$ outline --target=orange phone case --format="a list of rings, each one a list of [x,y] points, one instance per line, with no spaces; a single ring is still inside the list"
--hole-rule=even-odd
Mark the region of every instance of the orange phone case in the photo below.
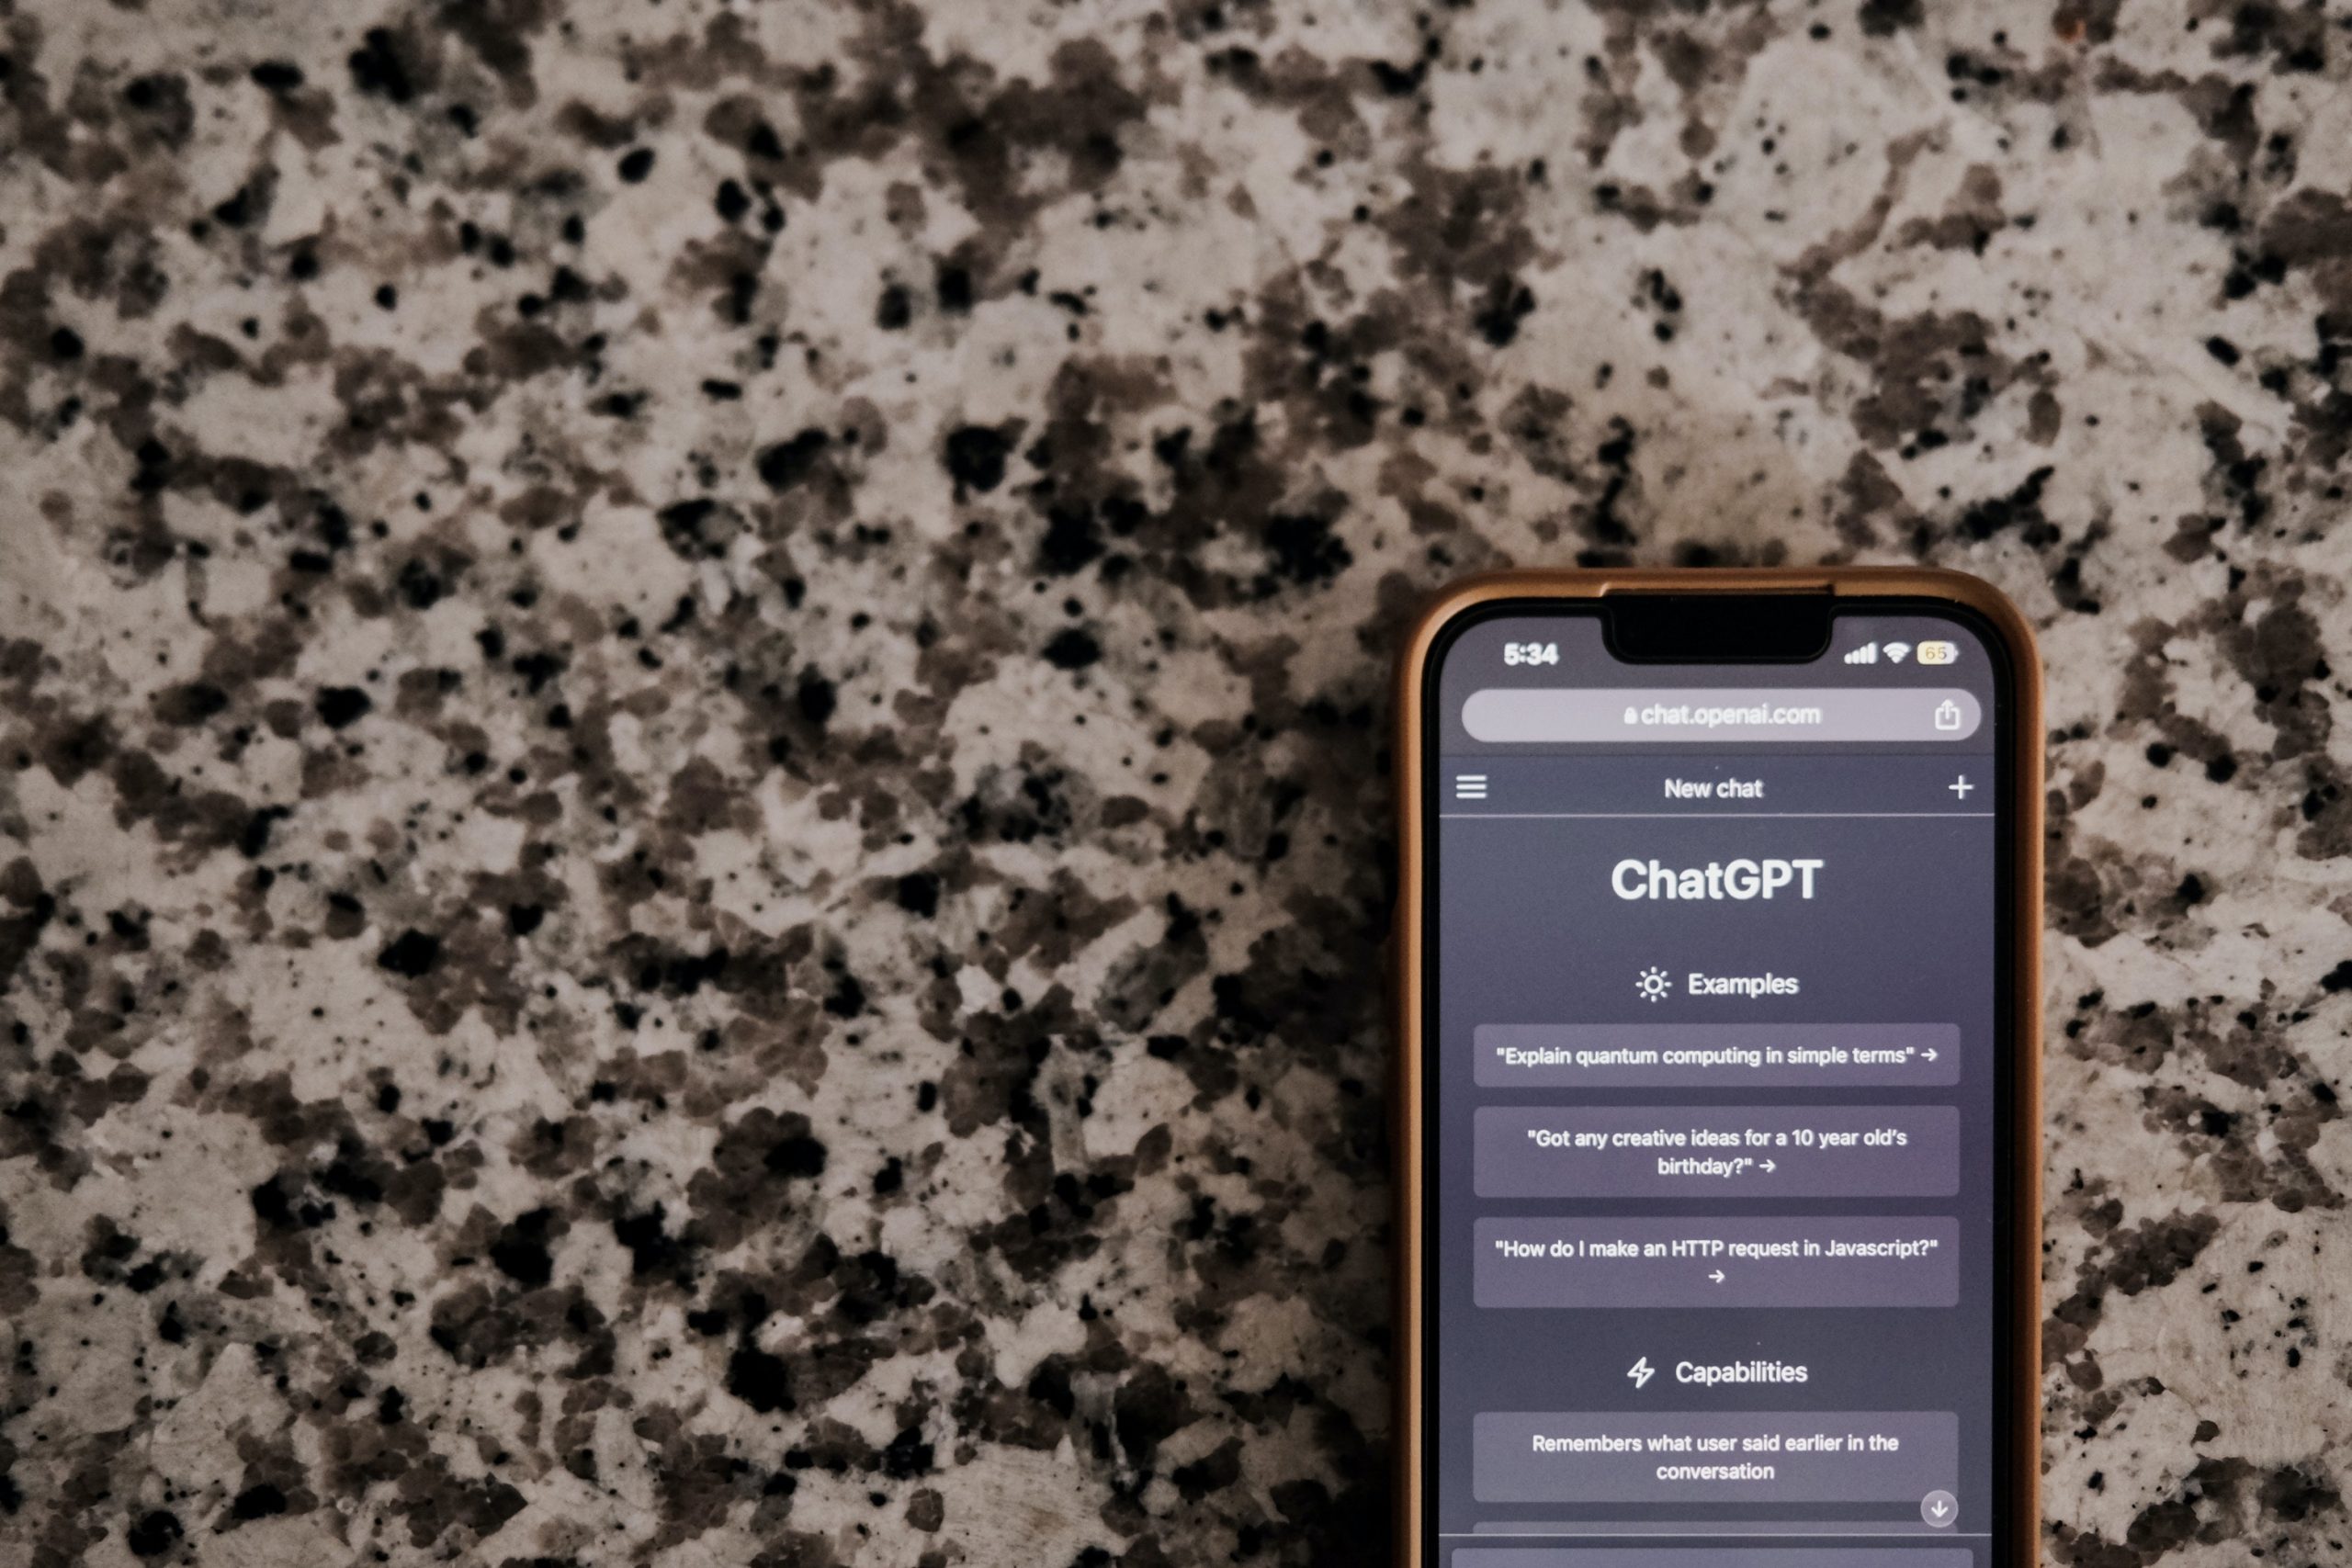
[[[2040,953],[2043,833],[2040,662],[2031,629],[2007,597],[1978,578],[1932,568],[1853,568],[1517,570],[1465,578],[1443,590],[1413,623],[1399,655],[1396,674],[1396,768],[1400,878],[1392,960],[1396,1057],[1393,1096],[1396,1184],[1396,1551],[1398,1568],[1435,1568],[1423,1555],[1422,1285],[1426,1257],[1422,1226],[1422,972],[1425,949],[1423,852],[1426,663],[1444,626],[1464,611],[1498,600],[1594,601],[1615,592],[1743,594],[1827,592],[1837,596],[1938,600],[1983,615],[2005,641],[2014,676],[2012,974],[2014,1063],[2010,1359],[2014,1513],[2005,1545],[2007,1561],[2018,1568],[2037,1562],[2040,1407]]]

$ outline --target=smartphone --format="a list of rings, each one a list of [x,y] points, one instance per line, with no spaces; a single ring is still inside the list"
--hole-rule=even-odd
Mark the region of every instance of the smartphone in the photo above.
[[[1419,1568],[2025,1568],[2035,1561],[2038,1455],[2038,944],[2041,874],[2039,670],[2030,630],[2002,595],[1972,577],[1929,570],[1515,572],[1457,584],[1419,620],[1400,660],[1397,1161],[1399,1562]]]

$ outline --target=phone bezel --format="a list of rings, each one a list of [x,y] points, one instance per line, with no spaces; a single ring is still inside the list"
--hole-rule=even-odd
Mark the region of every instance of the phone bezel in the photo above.
[[[1425,615],[1400,670],[1400,713],[1408,722],[1400,742],[1404,913],[1397,975],[1404,1044],[1398,1059],[1399,1230],[1399,1562],[1433,1564],[1442,1561],[1429,1464],[1437,1375],[1435,1281],[1426,1246],[1437,1194],[1428,1158],[1435,1139],[1436,944],[1425,939],[1436,918],[1437,840],[1430,817],[1437,803],[1437,684],[1446,654],[1469,628],[1499,616],[1605,615],[1608,593],[1631,590],[1757,598],[1805,588],[1833,594],[1829,615],[1905,614],[1946,617],[1974,631],[1995,660],[1996,849],[1995,1242],[1996,1367],[2007,1369],[1996,1392],[1994,1472],[2007,1483],[1993,1502],[1993,1563],[2026,1565],[2034,1561],[2039,1444],[2039,1174],[2038,965],[2040,855],[2039,679],[2033,641],[2011,606],[1983,583],[1956,574],[1851,569],[1839,574],[1738,573],[1743,581],[1701,588],[1688,572],[1510,575],[1461,586]],[[1709,662],[1788,665],[1786,658],[1727,659],[1711,654]]]

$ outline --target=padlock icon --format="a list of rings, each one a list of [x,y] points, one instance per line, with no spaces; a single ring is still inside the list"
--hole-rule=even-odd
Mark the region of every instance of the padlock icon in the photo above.
[[[1941,702],[1933,711],[1933,727],[1939,731],[1958,731],[1962,726],[1962,714],[1958,705],[1949,698]]]

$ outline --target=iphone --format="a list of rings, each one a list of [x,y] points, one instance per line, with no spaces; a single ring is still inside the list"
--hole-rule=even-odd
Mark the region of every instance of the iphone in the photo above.
[[[1399,1561],[1430,1568],[2027,1568],[2037,1535],[2039,675],[2030,632],[2006,599],[1976,579],[1926,570],[1509,573],[1457,584],[1417,623],[1400,661],[1397,1142]]]

